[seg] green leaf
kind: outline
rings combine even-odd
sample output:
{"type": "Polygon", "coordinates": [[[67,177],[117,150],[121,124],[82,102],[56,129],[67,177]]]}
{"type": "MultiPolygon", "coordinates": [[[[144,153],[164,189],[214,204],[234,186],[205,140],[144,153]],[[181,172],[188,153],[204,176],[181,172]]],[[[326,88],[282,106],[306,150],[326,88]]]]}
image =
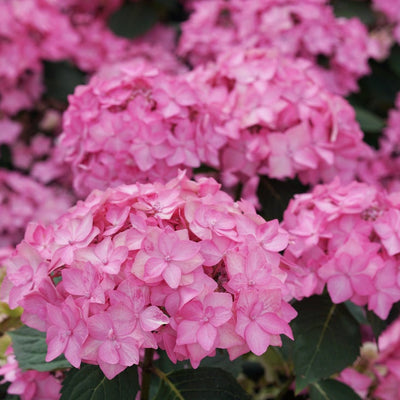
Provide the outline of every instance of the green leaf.
{"type": "Polygon", "coordinates": [[[376,16],[368,3],[369,2],[363,2],[351,0],[332,0],[332,4],[336,17],[342,17],[349,18],[356,17],[360,19],[363,23],[370,26],[374,26],[376,22],[376,16]]]}
{"type": "Polygon", "coordinates": [[[374,335],[377,340],[380,335],[384,330],[385,330],[388,325],[387,322],[378,317],[373,311],[368,310],[367,313],[367,319],[372,329],[374,335]]]}
{"type": "Polygon", "coordinates": [[[332,379],[328,379],[317,383],[312,384],[310,388],[310,396],[311,400],[361,400],[361,398],[355,393],[353,389],[341,382],[332,379]]]}
{"type": "Polygon", "coordinates": [[[126,369],[111,380],[107,379],[99,367],[94,365],[89,365],[83,364],[80,369],[71,369],[64,380],[61,392],[61,400],[133,400],[139,390],[137,367],[133,366],[126,369]]]}
{"type": "Polygon", "coordinates": [[[390,68],[399,78],[400,76],[400,46],[396,44],[391,50],[390,57],[389,55],[388,62],[390,68]]]}
{"type": "Polygon", "coordinates": [[[152,4],[153,3],[148,1],[146,2],[126,3],[118,10],[110,16],[108,23],[109,27],[116,35],[128,38],[135,38],[145,33],[156,24],[160,16],[159,14],[160,10],[152,4]]]}
{"type": "Polygon", "coordinates": [[[360,125],[363,132],[368,133],[380,133],[385,125],[385,120],[372,112],[361,106],[353,105],[353,107],[356,113],[356,118],[360,125]]]}
{"type": "MultiPolygon", "coordinates": [[[[200,367],[211,367],[220,368],[231,374],[236,377],[242,372],[242,368],[245,361],[241,356],[232,361],[229,359],[229,355],[226,350],[218,349],[214,357],[206,357],[200,362],[200,367]]],[[[189,360],[181,361],[174,364],[169,358],[166,352],[162,350],[158,350],[159,358],[153,362],[159,369],[166,373],[174,371],[180,369],[190,369],[192,368],[189,360]]]]}
{"type": "Polygon", "coordinates": [[[367,319],[373,331],[375,338],[378,339],[382,332],[394,321],[399,318],[400,314],[400,302],[398,302],[393,305],[389,314],[386,320],[383,320],[379,317],[372,311],[368,310],[367,313],[367,319]]]}
{"type": "Polygon", "coordinates": [[[161,380],[160,386],[156,396],[153,400],[202,400],[206,399],[219,400],[249,400],[249,396],[239,384],[234,377],[225,371],[219,368],[204,367],[202,368],[176,371],[169,374],[165,374],[159,370],[155,371],[161,380]]]}
{"type": "Polygon", "coordinates": [[[242,372],[243,365],[245,361],[241,356],[232,361],[229,359],[229,355],[227,351],[218,349],[216,355],[213,357],[207,357],[202,360],[199,367],[209,367],[220,368],[236,377],[242,372]]]}
{"type": "Polygon", "coordinates": [[[77,68],[67,61],[61,61],[59,62],[44,62],[44,78],[46,90],[46,96],[65,103],[67,102],[67,97],[74,92],[76,86],[80,85],[85,83],[85,74],[77,68]]]}
{"type": "Polygon", "coordinates": [[[296,380],[296,392],[301,391],[309,384],[328,377],[332,374],[340,371],[352,364],[359,354],[359,349],[361,345],[361,337],[359,325],[343,304],[333,305],[328,295],[322,296],[313,296],[293,305],[299,314],[292,323],[292,327],[294,335],[293,357],[296,380]]]}
{"type": "Polygon", "coordinates": [[[267,220],[275,219],[282,220],[283,214],[286,209],[289,202],[295,194],[306,192],[308,187],[300,183],[300,181],[296,179],[290,179],[282,181],[268,178],[267,176],[261,176],[257,192],[258,197],[261,207],[260,214],[267,220]]]}
{"type": "Polygon", "coordinates": [[[356,319],[359,324],[369,324],[368,320],[366,316],[366,312],[364,308],[359,306],[355,304],[350,301],[346,301],[344,304],[353,317],[356,319]]]}
{"type": "Polygon", "coordinates": [[[45,359],[47,353],[46,334],[23,325],[22,327],[14,331],[10,331],[9,334],[11,336],[13,349],[20,368],[24,370],[31,369],[39,371],[49,371],[57,369],[71,368],[70,364],[63,355],[50,362],[46,362],[45,359]]]}

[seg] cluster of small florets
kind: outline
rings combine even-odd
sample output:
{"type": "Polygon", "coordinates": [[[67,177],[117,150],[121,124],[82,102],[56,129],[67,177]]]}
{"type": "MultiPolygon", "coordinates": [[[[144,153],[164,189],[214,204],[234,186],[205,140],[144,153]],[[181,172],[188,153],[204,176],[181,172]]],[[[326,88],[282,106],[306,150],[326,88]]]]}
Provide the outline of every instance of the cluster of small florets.
{"type": "Polygon", "coordinates": [[[389,192],[394,192],[399,191],[400,187],[399,183],[400,173],[400,96],[398,93],[395,103],[395,107],[389,111],[385,127],[379,140],[379,145],[378,149],[371,149],[360,157],[356,170],[356,175],[360,181],[373,185],[389,192]]]}
{"type": "Polygon", "coordinates": [[[244,197],[254,200],[259,173],[278,179],[298,177],[305,183],[329,181],[337,174],[344,181],[351,181],[354,177],[351,165],[355,165],[359,156],[371,150],[362,141],[362,134],[351,106],[341,97],[330,93],[321,86],[308,61],[300,59],[294,60],[283,57],[272,51],[254,49],[227,53],[214,63],[179,76],[169,76],[143,63],[121,64],[111,72],[95,76],[88,85],[79,87],[70,99],[70,105],[64,116],[64,129],[59,142],[60,158],[72,166],[75,190],[83,196],[93,189],[137,181],[166,180],[172,178],[179,168],[194,168],[204,164],[219,170],[223,184],[228,189],[244,182],[244,197]]]}
{"type": "Polygon", "coordinates": [[[287,233],[280,228],[276,220],[267,222],[257,215],[253,207],[245,202],[236,203],[210,178],[194,182],[182,175],[166,184],[139,184],[92,192],[85,202],[80,202],[54,224],[46,227],[34,223],[28,228],[24,241],[17,246],[16,254],[6,262],[7,274],[2,286],[2,296],[13,308],[19,305],[25,309],[21,320],[32,328],[47,332],[47,362],[63,353],[74,367],[79,367],[82,362],[98,364],[108,378],[112,378],[127,367],[138,363],[141,349],[162,347],[173,361],[189,359],[195,368],[204,357],[214,355],[216,348],[225,348],[233,359],[249,350],[258,355],[264,353],[269,345],[281,345],[280,333],[292,337],[289,321],[297,314],[283,298],[283,288],[286,275],[280,268],[280,253],[287,246],[287,233]]]}
{"type": "Polygon", "coordinates": [[[331,7],[323,0],[309,0],[300,2],[293,0],[265,0],[259,1],[227,0],[202,0],[191,3],[194,9],[188,20],[182,24],[182,35],[179,42],[178,53],[186,58],[195,66],[215,59],[222,53],[234,47],[260,47],[275,48],[290,57],[302,57],[311,60],[316,68],[323,77],[326,85],[334,92],[344,94],[357,89],[357,80],[369,72],[368,58],[380,55],[379,43],[369,37],[365,26],[357,19],[336,18],[331,7]],[[319,67],[322,57],[326,65],[319,67]]]}
{"type": "Polygon", "coordinates": [[[34,219],[43,223],[49,223],[54,221],[72,205],[73,197],[64,190],[56,187],[46,187],[29,177],[18,173],[6,170],[0,170],[0,248],[14,246],[22,240],[27,224],[34,219]]]}
{"type": "Polygon", "coordinates": [[[7,389],[7,394],[15,395],[22,400],[57,400],[60,398],[61,382],[54,375],[49,372],[44,372],[33,370],[28,370],[24,371],[20,369],[17,361],[15,358],[12,347],[9,347],[6,352],[7,360],[5,364],[0,369],[0,374],[3,378],[0,384],[11,383],[7,389]]]}
{"type": "Polygon", "coordinates": [[[283,227],[289,231],[289,245],[284,255],[288,270],[287,286],[291,296],[298,299],[321,293],[325,285],[334,304],[349,300],[358,305],[366,305],[380,317],[386,319],[393,304],[400,300],[400,271],[398,267],[400,248],[399,226],[400,222],[400,198],[398,194],[386,194],[373,186],[355,182],[345,186],[340,184],[338,179],[328,185],[318,185],[311,193],[296,195],[284,213],[283,227]]]}
{"type": "Polygon", "coordinates": [[[392,34],[395,40],[400,43],[400,0],[373,0],[372,3],[374,9],[384,14],[387,19],[393,26],[392,34]]]}
{"type": "Polygon", "coordinates": [[[69,98],[69,107],[64,115],[63,131],[58,144],[59,158],[64,160],[71,168],[74,179],[74,188],[79,195],[86,195],[94,188],[103,189],[125,183],[156,181],[167,181],[175,176],[180,168],[192,168],[199,167],[203,161],[216,165],[218,150],[226,140],[224,135],[212,129],[210,113],[204,110],[207,106],[199,101],[198,96],[185,79],[180,76],[171,76],[145,63],[132,62],[119,64],[102,71],[91,79],[89,85],[77,87],[74,95],[69,98]],[[210,149],[211,156],[202,156],[205,141],[210,149]]]}
{"type": "Polygon", "coordinates": [[[172,43],[174,36],[173,31],[157,27],[154,32],[137,42],[116,36],[107,26],[106,18],[121,5],[121,1],[103,2],[97,1],[80,3],[75,1],[56,1],[22,0],[18,2],[7,0],[0,3],[0,53],[2,62],[0,66],[0,111],[12,116],[22,109],[30,108],[43,92],[42,78],[43,72],[42,61],[70,60],[82,70],[91,73],[96,72],[101,65],[120,60],[135,58],[150,61],[157,61],[159,68],[165,67],[168,71],[179,71],[182,67],[175,56],[162,46],[167,40],[172,43]]]}
{"type": "Polygon", "coordinates": [[[346,369],[340,373],[338,379],[348,385],[363,399],[372,398],[382,400],[391,400],[400,398],[400,370],[399,366],[400,354],[400,319],[396,318],[380,335],[377,343],[368,341],[364,343],[361,348],[360,355],[353,366],[346,369]]]}
{"type": "Polygon", "coordinates": [[[378,379],[378,383],[377,387],[374,391],[374,395],[378,398],[384,400],[390,400],[400,398],[400,368],[399,364],[400,356],[400,319],[397,319],[381,334],[378,340],[378,345],[379,353],[375,365],[375,369],[378,379]]]}
{"type": "Polygon", "coordinates": [[[26,27],[16,23],[14,13],[13,7],[17,2],[4,1],[0,3],[0,60],[0,111],[9,114],[14,114],[20,110],[31,106],[36,99],[40,96],[42,89],[41,75],[42,71],[42,66],[40,62],[40,51],[33,39],[28,34],[26,27]]]}
{"type": "Polygon", "coordinates": [[[256,188],[255,180],[259,174],[278,179],[299,177],[304,183],[328,182],[337,174],[344,181],[349,182],[354,178],[352,165],[356,165],[357,157],[370,151],[369,147],[361,141],[363,135],[355,118],[354,110],[342,97],[332,94],[323,88],[315,75],[311,63],[303,59],[290,59],[279,55],[274,51],[259,49],[232,51],[221,56],[217,63],[198,68],[191,72],[190,79],[202,101],[206,101],[229,121],[229,138],[220,151],[218,167],[221,171],[223,184],[227,187],[231,187],[240,181],[256,188]]]}

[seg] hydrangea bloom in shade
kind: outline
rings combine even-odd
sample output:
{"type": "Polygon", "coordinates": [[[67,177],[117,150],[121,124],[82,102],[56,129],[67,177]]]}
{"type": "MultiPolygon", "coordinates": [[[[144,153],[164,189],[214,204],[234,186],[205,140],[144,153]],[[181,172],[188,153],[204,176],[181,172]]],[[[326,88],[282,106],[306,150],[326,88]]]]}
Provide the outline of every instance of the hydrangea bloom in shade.
{"type": "Polygon", "coordinates": [[[284,215],[283,227],[289,231],[290,243],[285,253],[288,269],[287,288],[289,286],[291,295],[299,299],[303,297],[321,293],[325,285],[334,303],[339,303],[350,300],[359,305],[366,305],[383,319],[386,319],[393,304],[400,300],[400,271],[398,267],[400,252],[399,224],[400,220],[400,199],[398,194],[390,195],[366,184],[354,182],[348,185],[341,185],[338,179],[328,185],[319,185],[310,193],[298,195],[291,201],[284,215]]]}
{"type": "Polygon", "coordinates": [[[18,173],[5,170],[0,170],[0,212],[1,216],[0,225],[0,247],[12,246],[17,244],[22,239],[27,224],[31,221],[46,223],[52,222],[72,205],[73,197],[63,189],[50,186],[44,186],[31,178],[18,173]]]}
{"type": "Polygon", "coordinates": [[[29,34],[27,27],[20,23],[16,20],[15,10],[17,3],[9,1],[2,1],[0,4],[0,56],[0,111],[10,115],[18,112],[19,110],[30,107],[33,103],[42,93],[42,84],[41,80],[42,68],[40,61],[40,51],[33,39],[29,34]]]}
{"type": "Polygon", "coordinates": [[[384,14],[389,22],[393,25],[393,35],[396,41],[400,43],[400,0],[373,0],[372,3],[374,9],[384,14]]]}
{"type": "Polygon", "coordinates": [[[348,19],[335,17],[332,8],[323,0],[309,0],[300,2],[293,0],[254,0],[250,1],[236,0],[203,0],[194,2],[194,9],[188,20],[182,24],[182,33],[177,53],[188,58],[193,65],[203,64],[218,57],[221,53],[234,47],[263,47],[279,49],[283,54],[292,57],[301,57],[309,59],[324,78],[325,84],[336,93],[345,94],[357,89],[357,80],[362,76],[369,73],[368,58],[381,55],[380,44],[375,39],[369,38],[366,27],[356,18],[348,19]],[[325,66],[319,66],[321,59],[325,59],[325,66]]]}
{"type": "Polygon", "coordinates": [[[61,396],[61,381],[49,372],[41,372],[33,370],[24,371],[20,369],[11,348],[6,350],[7,359],[6,363],[0,367],[0,373],[3,377],[1,384],[8,382],[11,383],[6,392],[11,395],[17,395],[22,400],[58,400],[61,396]]]}
{"type": "Polygon", "coordinates": [[[374,393],[374,395],[383,400],[390,400],[400,397],[400,319],[396,319],[381,335],[378,341],[379,355],[376,361],[376,369],[378,373],[378,385],[374,393]]]}
{"type": "Polygon", "coordinates": [[[73,96],[69,98],[70,105],[64,115],[63,132],[59,141],[59,157],[71,166],[76,192],[84,197],[94,188],[103,189],[123,183],[144,182],[156,180],[166,181],[176,175],[178,169],[184,167],[191,168],[201,166],[201,149],[204,140],[210,138],[210,146],[214,146],[213,156],[224,142],[224,135],[214,131],[209,112],[204,111],[196,93],[183,77],[168,75],[146,63],[128,62],[101,71],[99,75],[93,77],[88,85],[77,87],[73,96]]]}
{"type": "Polygon", "coordinates": [[[400,319],[397,319],[388,326],[381,334],[378,339],[378,343],[366,342],[362,345],[360,357],[356,361],[352,368],[346,368],[337,378],[353,388],[363,399],[370,398],[382,400],[391,400],[400,398],[400,319]]]}
{"type": "Polygon", "coordinates": [[[389,111],[387,122],[379,141],[379,148],[366,158],[361,160],[358,166],[358,174],[361,180],[385,189],[391,192],[399,191],[400,187],[399,183],[400,159],[400,94],[397,94],[394,108],[389,111]]]}
{"type": "Polygon", "coordinates": [[[30,108],[43,92],[43,72],[42,61],[59,61],[68,60],[85,72],[92,73],[97,71],[100,66],[119,60],[138,59],[156,63],[161,68],[175,73],[185,69],[172,52],[173,30],[158,26],[142,38],[135,40],[129,40],[115,35],[107,26],[107,17],[122,4],[121,0],[84,2],[70,1],[14,0],[3,0],[0,5],[0,95],[0,111],[12,115],[23,109],[30,108]]]}
{"type": "MultiPolygon", "coordinates": [[[[312,64],[305,59],[294,59],[283,57],[276,52],[262,49],[232,51],[221,56],[216,63],[197,68],[191,72],[188,78],[203,102],[208,102],[209,106],[218,111],[224,121],[229,121],[229,136],[219,152],[219,164],[213,166],[220,169],[222,175],[221,180],[226,187],[232,187],[241,181],[252,195],[258,185],[255,181],[259,174],[279,179],[291,178],[298,176],[303,183],[315,184],[320,181],[330,182],[334,176],[339,175],[343,181],[348,182],[354,179],[353,166],[357,165],[357,158],[372,151],[362,140],[362,133],[356,120],[353,108],[341,97],[330,93],[322,87],[313,70],[312,64]]],[[[212,146],[205,141],[202,150],[206,155],[212,151],[212,146]]]]}
{"type": "Polygon", "coordinates": [[[24,308],[22,319],[27,325],[46,332],[48,348],[46,361],[50,361],[62,353],[77,368],[81,362],[97,364],[110,379],[130,365],[138,364],[141,350],[147,348],[163,348],[172,361],[189,359],[195,368],[205,356],[213,356],[217,348],[227,349],[232,359],[250,350],[259,355],[265,352],[269,345],[281,345],[280,333],[293,338],[288,322],[297,314],[283,298],[286,273],[280,269],[280,253],[287,245],[287,234],[275,220],[267,222],[257,215],[253,207],[245,202],[234,203],[212,178],[190,181],[183,173],[166,184],[137,184],[94,192],[47,228],[32,224],[22,243],[17,246],[16,253],[7,262],[8,274],[2,287],[3,297],[14,306],[19,305],[24,308]],[[62,278],[57,285],[54,278],[62,278]]]}

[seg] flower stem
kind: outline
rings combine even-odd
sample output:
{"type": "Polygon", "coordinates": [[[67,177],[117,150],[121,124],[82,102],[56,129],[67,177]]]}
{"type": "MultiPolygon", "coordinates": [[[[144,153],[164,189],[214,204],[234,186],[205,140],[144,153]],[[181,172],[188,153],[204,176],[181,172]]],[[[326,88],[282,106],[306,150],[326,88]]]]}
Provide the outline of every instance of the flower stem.
{"type": "Polygon", "coordinates": [[[152,364],[154,352],[154,349],[149,348],[145,350],[145,354],[143,363],[142,368],[142,374],[141,395],[140,400],[149,400],[149,395],[151,378],[152,370],[152,364]]]}

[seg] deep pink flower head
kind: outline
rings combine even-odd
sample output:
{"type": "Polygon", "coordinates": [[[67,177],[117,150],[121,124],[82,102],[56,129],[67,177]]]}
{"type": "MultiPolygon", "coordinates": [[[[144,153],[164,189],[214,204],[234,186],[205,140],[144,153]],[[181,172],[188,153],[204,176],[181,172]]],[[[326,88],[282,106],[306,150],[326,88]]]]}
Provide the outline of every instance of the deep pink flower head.
{"type": "Polygon", "coordinates": [[[107,18],[123,4],[121,0],[80,2],[75,0],[62,1],[20,0],[16,2],[12,0],[3,0],[0,6],[0,95],[0,111],[12,116],[22,109],[31,108],[43,91],[43,70],[42,61],[69,61],[85,72],[94,73],[103,65],[122,60],[137,59],[157,64],[159,68],[174,73],[185,69],[173,53],[174,30],[157,26],[138,40],[132,40],[116,36],[107,26],[107,18]]]}
{"type": "MultiPolygon", "coordinates": [[[[203,102],[207,102],[213,109],[218,110],[224,125],[219,126],[219,130],[230,132],[226,142],[219,151],[219,163],[213,166],[221,170],[221,180],[226,187],[232,187],[241,181],[248,193],[254,192],[257,185],[256,179],[259,174],[267,175],[272,178],[283,179],[298,176],[303,183],[315,184],[320,181],[329,182],[338,174],[344,182],[348,182],[354,179],[353,167],[357,162],[357,158],[370,153],[369,147],[362,142],[362,133],[356,120],[354,110],[342,97],[332,94],[322,87],[309,61],[302,59],[294,59],[283,57],[276,52],[263,49],[240,50],[236,49],[221,56],[215,64],[211,63],[204,67],[200,66],[191,72],[188,78],[203,102]]],[[[212,153],[212,146],[205,141],[201,150],[206,154],[212,153]]]]}
{"type": "Polygon", "coordinates": [[[300,298],[322,292],[325,284],[334,303],[339,303],[350,300],[359,305],[366,305],[383,319],[387,318],[392,305],[400,299],[400,270],[398,266],[400,251],[400,199],[398,195],[381,192],[374,186],[356,182],[346,185],[341,185],[338,179],[328,185],[319,185],[310,193],[298,195],[291,201],[284,215],[283,227],[289,231],[289,245],[285,253],[288,271],[287,283],[292,297],[300,298]]]}
{"type": "Polygon", "coordinates": [[[358,174],[361,180],[375,185],[391,192],[397,192],[400,188],[399,182],[400,160],[400,94],[397,94],[394,108],[389,111],[385,127],[379,141],[379,148],[370,155],[360,160],[358,167],[358,174]]]}
{"type": "Polygon", "coordinates": [[[390,24],[392,25],[393,29],[392,33],[395,40],[400,43],[400,0],[373,0],[372,3],[374,9],[384,14],[390,24]]]}
{"type": "Polygon", "coordinates": [[[18,173],[5,170],[0,170],[0,212],[1,216],[0,225],[0,247],[13,246],[17,244],[23,237],[24,231],[28,223],[32,221],[43,223],[48,223],[52,222],[72,205],[73,197],[63,189],[55,187],[43,185],[31,178],[18,173]]]}
{"type": "Polygon", "coordinates": [[[58,400],[61,396],[61,381],[49,372],[41,372],[33,370],[28,370],[24,371],[20,369],[14,355],[11,347],[6,350],[7,359],[6,363],[0,367],[0,373],[4,378],[0,383],[2,384],[7,382],[11,383],[7,389],[7,393],[11,395],[17,395],[22,400],[58,400]]]}
{"type": "Polygon", "coordinates": [[[71,167],[74,180],[74,188],[79,195],[85,196],[94,188],[103,189],[123,183],[144,182],[157,180],[164,182],[176,175],[179,168],[189,168],[200,167],[202,142],[210,136],[215,154],[223,142],[223,135],[213,131],[213,126],[209,123],[210,115],[204,111],[196,93],[183,78],[166,74],[144,62],[126,62],[103,71],[98,75],[93,77],[88,85],[77,87],[74,95],[69,97],[70,105],[64,115],[63,133],[59,141],[59,156],[71,167]]]}
{"type": "Polygon", "coordinates": [[[375,39],[369,38],[366,27],[356,18],[348,19],[335,17],[332,8],[323,0],[309,0],[300,2],[293,0],[254,0],[250,1],[236,0],[204,0],[194,2],[194,9],[187,21],[182,24],[182,34],[179,42],[178,53],[186,57],[194,65],[204,64],[215,59],[222,53],[235,47],[249,48],[256,47],[274,48],[291,57],[303,57],[312,61],[316,70],[321,74],[326,85],[336,93],[345,94],[357,89],[357,80],[369,72],[368,58],[380,55],[379,45],[375,39]],[[318,65],[322,58],[325,58],[325,66],[318,65]]]}
{"type": "Polygon", "coordinates": [[[41,94],[43,89],[41,76],[42,72],[42,66],[40,60],[40,50],[37,46],[33,38],[29,33],[28,27],[18,19],[18,6],[22,6],[22,2],[2,1],[0,5],[0,34],[1,38],[0,45],[0,111],[9,115],[15,114],[22,109],[31,107],[33,103],[41,94]]]}
{"type": "Polygon", "coordinates": [[[126,185],[104,191],[95,191],[47,228],[37,224],[30,225],[24,240],[7,262],[9,266],[3,296],[14,306],[20,305],[25,309],[21,319],[29,326],[46,332],[48,348],[47,358],[48,362],[62,353],[77,368],[81,362],[98,364],[110,379],[130,365],[138,364],[141,349],[162,347],[173,361],[189,359],[195,368],[204,357],[214,355],[217,348],[228,349],[232,359],[250,350],[258,354],[265,352],[269,345],[280,345],[280,334],[293,337],[288,323],[296,316],[295,310],[284,300],[286,274],[280,267],[280,253],[287,245],[287,234],[276,221],[267,222],[257,215],[253,207],[244,201],[236,203],[225,193],[219,190],[219,184],[211,178],[191,181],[182,172],[168,183],[126,185]]]}

